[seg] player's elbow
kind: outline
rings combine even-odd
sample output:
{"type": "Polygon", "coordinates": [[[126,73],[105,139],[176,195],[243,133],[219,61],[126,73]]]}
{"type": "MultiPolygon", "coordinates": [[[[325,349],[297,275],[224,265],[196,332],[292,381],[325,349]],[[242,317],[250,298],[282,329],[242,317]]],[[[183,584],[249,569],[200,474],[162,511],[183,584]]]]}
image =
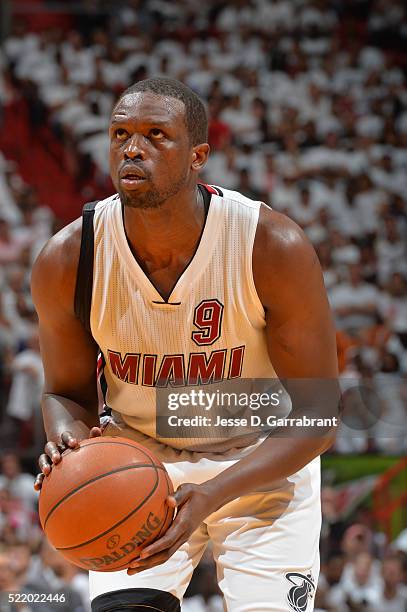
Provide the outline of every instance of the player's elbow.
{"type": "Polygon", "coordinates": [[[319,454],[321,455],[325,453],[327,451],[332,448],[335,443],[337,434],[337,425],[336,425],[325,435],[321,441],[321,450],[319,454]]]}

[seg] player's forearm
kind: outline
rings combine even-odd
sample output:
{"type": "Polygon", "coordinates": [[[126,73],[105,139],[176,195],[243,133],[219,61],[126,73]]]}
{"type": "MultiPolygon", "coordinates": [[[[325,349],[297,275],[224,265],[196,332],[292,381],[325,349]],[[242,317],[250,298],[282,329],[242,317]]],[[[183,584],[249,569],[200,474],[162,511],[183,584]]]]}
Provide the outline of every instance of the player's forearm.
{"type": "Polygon", "coordinates": [[[65,397],[50,393],[44,393],[42,401],[42,411],[47,440],[58,441],[63,431],[70,431],[74,437],[80,440],[88,438],[90,429],[95,426],[99,426],[98,413],[98,407],[96,402],[86,407],[75,402],[65,397]]]}
{"type": "Polygon", "coordinates": [[[332,378],[318,379],[295,379],[285,380],[285,386],[291,399],[292,409],[288,416],[290,421],[277,429],[252,452],[216,477],[212,481],[208,481],[208,486],[220,506],[240,496],[259,490],[266,491],[278,482],[296,473],[315,458],[324,452],[332,445],[339,422],[340,390],[336,379],[333,375],[332,378]]]}
{"type": "Polygon", "coordinates": [[[269,437],[256,449],[249,455],[245,457],[203,485],[208,488],[216,509],[243,495],[273,487],[276,483],[296,473],[312,460],[327,450],[332,444],[334,440],[334,434],[320,438],[309,438],[269,437]]]}

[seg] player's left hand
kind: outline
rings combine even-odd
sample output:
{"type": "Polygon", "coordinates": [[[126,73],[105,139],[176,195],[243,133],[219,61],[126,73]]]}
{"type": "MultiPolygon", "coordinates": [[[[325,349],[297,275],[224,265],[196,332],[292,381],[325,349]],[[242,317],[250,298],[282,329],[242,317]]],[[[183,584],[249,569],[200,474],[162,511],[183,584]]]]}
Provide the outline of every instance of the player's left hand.
{"type": "Polygon", "coordinates": [[[127,572],[129,576],[161,564],[168,560],[189,538],[207,516],[216,510],[219,505],[214,502],[214,498],[205,484],[197,485],[188,483],[180,486],[175,493],[167,498],[166,502],[170,507],[177,508],[177,513],[173,522],[166,532],[164,536],[142,550],[139,556],[130,563],[127,572]]]}

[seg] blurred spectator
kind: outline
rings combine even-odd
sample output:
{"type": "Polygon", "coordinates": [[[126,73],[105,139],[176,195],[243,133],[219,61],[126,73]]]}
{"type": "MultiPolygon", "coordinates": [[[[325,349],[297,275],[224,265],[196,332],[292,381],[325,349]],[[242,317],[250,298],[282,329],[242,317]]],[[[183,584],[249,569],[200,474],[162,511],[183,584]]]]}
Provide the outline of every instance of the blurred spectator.
{"type": "Polygon", "coordinates": [[[393,272],[407,273],[407,253],[405,235],[403,238],[400,228],[401,225],[405,231],[406,227],[402,222],[398,222],[396,218],[392,217],[386,217],[384,221],[384,234],[377,242],[378,269],[379,279],[383,282],[387,281],[393,272]]]}
{"type": "Polygon", "coordinates": [[[338,584],[341,578],[344,566],[344,556],[337,552],[333,552],[321,566],[321,571],[318,583],[317,594],[316,592],[315,609],[318,610],[324,610],[329,609],[330,611],[335,609],[329,604],[329,599],[331,596],[333,586],[334,587],[338,584]]]}
{"type": "Polygon", "coordinates": [[[407,348],[407,276],[404,276],[398,272],[393,272],[391,275],[385,288],[386,291],[381,302],[381,311],[386,323],[389,328],[397,334],[404,348],[407,348]]]}
{"type": "Polygon", "coordinates": [[[389,553],[383,560],[381,574],[382,578],[381,589],[378,598],[373,604],[372,609],[378,612],[399,612],[407,608],[407,586],[403,584],[403,559],[401,555],[396,553],[389,553]]]}
{"type": "Polygon", "coordinates": [[[33,486],[34,482],[34,477],[30,474],[22,471],[20,460],[16,454],[12,453],[6,453],[1,458],[0,490],[4,489],[10,493],[16,500],[20,500],[26,509],[33,512],[36,508],[38,495],[34,490],[33,486]]]}
{"type": "Polygon", "coordinates": [[[18,580],[16,573],[13,568],[13,567],[9,553],[0,550],[0,594],[3,592],[17,592],[21,589],[21,584],[18,580]]]}
{"type": "Polygon", "coordinates": [[[237,190],[251,199],[256,200],[262,200],[262,194],[256,190],[251,181],[249,172],[246,168],[242,168],[239,172],[239,182],[237,188],[237,190]]]}
{"type": "Polygon", "coordinates": [[[345,567],[340,580],[338,584],[332,588],[328,597],[328,604],[342,612],[351,611],[356,609],[369,611],[377,601],[380,594],[379,564],[375,561],[370,553],[366,552],[358,552],[351,563],[345,567]]]}
{"type": "Polygon", "coordinates": [[[6,316],[13,330],[15,338],[15,348],[19,347],[21,343],[30,342],[29,338],[35,335],[36,325],[36,316],[29,289],[27,274],[27,270],[21,265],[9,266],[6,276],[7,284],[3,292],[3,305],[6,316]]]}
{"type": "Polygon", "coordinates": [[[300,190],[300,194],[299,201],[295,203],[291,211],[291,214],[295,221],[304,229],[315,223],[315,221],[318,211],[318,207],[315,206],[314,201],[311,200],[311,194],[309,188],[304,186],[300,190]]]}
{"type": "Polygon", "coordinates": [[[363,281],[360,264],[355,263],[348,266],[347,275],[346,279],[331,290],[330,295],[330,302],[336,316],[336,321],[339,328],[344,330],[352,335],[356,334],[360,330],[374,323],[379,295],[379,291],[373,286],[363,281]]]}
{"type": "Polygon", "coordinates": [[[6,264],[15,263],[19,261],[21,254],[24,248],[29,245],[31,239],[29,237],[19,236],[11,230],[9,223],[4,218],[0,218],[0,264],[4,265],[6,264]]]}
{"type": "MultiPolygon", "coordinates": [[[[32,560],[31,567],[27,573],[26,578],[22,586],[23,590],[29,593],[50,593],[54,595],[59,595],[58,608],[62,612],[85,612],[85,608],[80,594],[71,584],[72,575],[66,576],[66,568],[69,563],[44,539],[41,545],[40,554],[32,560]]],[[[55,610],[56,606],[55,602],[43,602],[36,604],[36,608],[41,612],[51,612],[55,610]]]]}
{"type": "Polygon", "coordinates": [[[208,102],[208,141],[211,147],[212,151],[221,150],[230,144],[231,138],[231,130],[227,124],[219,118],[222,104],[219,99],[213,98],[208,102]]]}
{"type": "Polygon", "coordinates": [[[381,409],[380,418],[377,423],[375,429],[375,436],[376,446],[380,451],[394,454],[401,453],[406,449],[406,445],[404,427],[406,416],[406,403],[402,393],[403,389],[403,380],[400,374],[400,364],[396,355],[384,349],[381,353],[381,361],[379,370],[374,377],[374,383],[377,395],[381,403],[381,409]]]}
{"type": "Polygon", "coordinates": [[[13,545],[21,541],[28,541],[31,536],[31,530],[34,519],[33,514],[29,511],[20,498],[13,497],[8,489],[2,488],[0,490],[0,536],[1,540],[9,545],[13,545]]]}
{"type": "Polygon", "coordinates": [[[17,543],[14,545],[9,547],[8,550],[10,561],[10,566],[11,566],[19,584],[23,584],[25,582],[26,576],[30,566],[31,562],[32,555],[32,551],[29,545],[24,543],[17,543]]]}
{"type": "Polygon", "coordinates": [[[26,349],[17,354],[11,365],[12,374],[11,385],[7,407],[7,414],[12,417],[21,421],[28,421],[33,415],[40,404],[43,384],[43,370],[39,347],[39,342],[38,333],[36,330],[28,339],[26,349]]]}
{"type": "Polygon", "coordinates": [[[373,543],[372,533],[370,532],[369,528],[361,524],[354,524],[345,531],[341,545],[342,551],[345,556],[345,562],[350,563],[360,553],[372,551],[373,543]]]}

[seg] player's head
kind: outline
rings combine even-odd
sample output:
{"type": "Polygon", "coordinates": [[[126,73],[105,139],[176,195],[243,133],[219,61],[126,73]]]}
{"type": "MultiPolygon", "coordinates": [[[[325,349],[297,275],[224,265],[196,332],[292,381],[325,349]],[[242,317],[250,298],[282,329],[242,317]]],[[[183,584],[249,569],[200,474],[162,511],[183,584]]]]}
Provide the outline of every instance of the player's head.
{"type": "Polygon", "coordinates": [[[19,475],[21,471],[21,466],[20,461],[17,455],[13,453],[6,453],[0,458],[1,471],[8,479],[12,479],[19,475]]]}
{"type": "Polygon", "coordinates": [[[153,78],[138,82],[124,91],[113,109],[110,128],[110,167],[112,179],[124,205],[139,208],[157,208],[168,199],[182,191],[193,188],[197,180],[197,174],[206,162],[209,151],[207,141],[207,118],[205,108],[199,97],[189,88],[177,80],[168,78],[153,78]]]}

